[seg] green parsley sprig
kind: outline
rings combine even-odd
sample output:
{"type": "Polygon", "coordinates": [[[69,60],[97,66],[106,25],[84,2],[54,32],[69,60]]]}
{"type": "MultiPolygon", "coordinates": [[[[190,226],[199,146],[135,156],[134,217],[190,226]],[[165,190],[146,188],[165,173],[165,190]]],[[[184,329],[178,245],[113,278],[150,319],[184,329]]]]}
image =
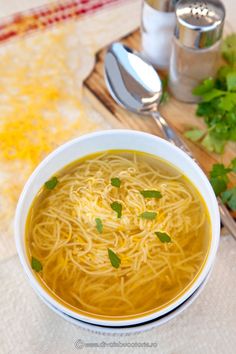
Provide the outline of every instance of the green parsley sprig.
{"type": "Polygon", "coordinates": [[[229,174],[231,173],[235,173],[236,175],[236,157],[235,159],[231,161],[230,165],[226,167],[224,164],[214,164],[210,173],[210,181],[214,190],[216,195],[221,197],[222,201],[226,204],[228,205],[228,207],[234,211],[236,211],[236,186],[231,189],[227,189],[229,182],[229,174]]]}
{"type": "Polygon", "coordinates": [[[236,142],[236,33],[227,37],[224,41],[222,51],[222,55],[226,62],[226,64],[219,69],[216,78],[207,78],[198,86],[193,90],[193,94],[202,98],[202,101],[198,105],[196,113],[198,117],[203,117],[207,127],[207,129],[203,130],[194,128],[186,132],[185,131],[185,136],[189,139],[195,142],[198,142],[210,152],[215,152],[219,154],[223,154],[225,146],[228,141],[236,142]]]}

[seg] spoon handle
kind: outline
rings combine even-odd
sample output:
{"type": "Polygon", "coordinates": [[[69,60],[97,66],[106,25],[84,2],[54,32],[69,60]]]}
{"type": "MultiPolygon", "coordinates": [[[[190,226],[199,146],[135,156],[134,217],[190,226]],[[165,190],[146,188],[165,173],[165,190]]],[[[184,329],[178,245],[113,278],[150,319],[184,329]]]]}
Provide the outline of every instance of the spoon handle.
{"type": "MultiPolygon", "coordinates": [[[[156,113],[152,113],[152,115],[154,119],[161,131],[166,140],[167,140],[174,145],[178,147],[182,150],[189,156],[198,164],[199,164],[188,147],[185,143],[174,131],[169,125],[167,122],[159,113],[155,112],[156,113]]],[[[219,197],[217,199],[222,222],[224,225],[235,239],[236,241],[236,227],[234,219],[233,219],[228,210],[219,197]]]]}

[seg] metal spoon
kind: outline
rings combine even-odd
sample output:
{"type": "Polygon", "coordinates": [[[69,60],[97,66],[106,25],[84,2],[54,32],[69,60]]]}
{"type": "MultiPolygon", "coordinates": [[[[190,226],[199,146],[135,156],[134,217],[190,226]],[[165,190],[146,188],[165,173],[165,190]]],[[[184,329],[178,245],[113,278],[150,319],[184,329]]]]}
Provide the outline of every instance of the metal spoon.
{"type": "MultiPolygon", "coordinates": [[[[139,54],[134,52],[126,46],[120,43],[113,43],[108,49],[105,58],[105,78],[107,86],[111,95],[118,104],[130,111],[143,115],[148,115],[152,116],[160,129],[163,135],[167,140],[181,149],[197,162],[188,147],[183,141],[173,130],[166,121],[160,114],[158,109],[162,95],[162,84],[158,75],[153,66],[141,58],[139,54]]],[[[235,223],[228,210],[222,202],[220,198],[218,198],[218,202],[222,221],[236,240],[236,228],[235,223]]]]}

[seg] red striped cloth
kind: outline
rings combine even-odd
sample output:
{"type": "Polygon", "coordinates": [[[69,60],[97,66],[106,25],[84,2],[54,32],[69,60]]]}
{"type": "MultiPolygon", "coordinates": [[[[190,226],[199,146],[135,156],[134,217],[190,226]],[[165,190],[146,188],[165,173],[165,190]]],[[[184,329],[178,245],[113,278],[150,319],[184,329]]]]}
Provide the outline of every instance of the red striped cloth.
{"type": "Polygon", "coordinates": [[[4,19],[0,20],[0,43],[18,36],[23,35],[36,30],[43,29],[47,28],[55,24],[63,22],[67,20],[74,19],[90,13],[93,13],[99,10],[107,7],[113,4],[121,2],[123,0],[67,0],[63,1],[60,1],[37,8],[13,15],[4,19]]]}

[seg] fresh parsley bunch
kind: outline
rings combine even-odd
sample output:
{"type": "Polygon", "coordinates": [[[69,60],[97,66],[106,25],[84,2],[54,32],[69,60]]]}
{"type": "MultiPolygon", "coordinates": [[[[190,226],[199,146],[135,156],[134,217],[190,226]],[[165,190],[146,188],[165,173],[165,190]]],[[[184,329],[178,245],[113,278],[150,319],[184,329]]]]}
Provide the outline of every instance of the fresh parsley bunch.
{"type": "Polygon", "coordinates": [[[222,164],[214,164],[212,169],[210,173],[210,181],[214,190],[216,195],[221,197],[223,202],[228,205],[231,210],[236,211],[236,185],[234,188],[226,190],[229,182],[229,174],[232,173],[236,173],[236,157],[235,159],[231,161],[230,166],[226,167],[222,164]]]}
{"type": "Polygon", "coordinates": [[[226,62],[226,64],[219,69],[216,78],[208,78],[201,84],[193,90],[193,95],[201,96],[202,100],[198,105],[196,114],[201,117],[203,117],[207,126],[207,130],[193,129],[185,133],[186,137],[193,141],[199,141],[208,151],[223,154],[225,145],[228,141],[232,141],[236,142],[236,34],[232,34],[225,39],[222,48],[222,54],[226,62]]]}

